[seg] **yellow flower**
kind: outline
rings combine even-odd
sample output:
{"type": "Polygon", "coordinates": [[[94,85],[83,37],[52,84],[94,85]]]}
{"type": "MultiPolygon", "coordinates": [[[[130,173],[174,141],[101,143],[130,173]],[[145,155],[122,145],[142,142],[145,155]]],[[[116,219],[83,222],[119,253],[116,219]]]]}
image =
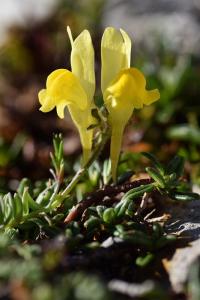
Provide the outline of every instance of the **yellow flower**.
{"type": "Polygon", "coordinates": [[[71,55],[71,71],[64,69],[59,69],[54,71],[47,77],[46,88],[41,90],[38,95],[41,106],[40,110],[43,112],[48,112],[52,110],[56,107],[57,113],[60,118],[64,118],[64,108],[67,106],[73,120],[78,129],[83,149],[83,162],[86,163],[90,157],[92,146],[93,130],[86,130],[94,121],[94,120],[91,114],[91,110],[94,106],[93,100],[95,89],[94,55],[94,51],[90,33],[85,29],[74,41],[69,26],[67,29],[72,48],[71,55]]]}
{"type": "Polygon", "coordinates": [[[116,29],[109,26],[104,32],[102,39],[101,48],[102,69],[101,72],[101,86],[105,105],[108,110],[109,114],[108,120],[112,130],[111,139],[111,147],[110,151],[112,170],[112,176],[114,181],[116,181],[117,165],[118,163],[124,129],[133,112],[134,108],[139,109],[143,107],[143,105],[149,105],[160,98],[159,90],[155,89],[150,91],[146,91],[146,80],[142,72],[135,68],[130,68],[131,48],[131,40],[125,31],[116,29]]]}

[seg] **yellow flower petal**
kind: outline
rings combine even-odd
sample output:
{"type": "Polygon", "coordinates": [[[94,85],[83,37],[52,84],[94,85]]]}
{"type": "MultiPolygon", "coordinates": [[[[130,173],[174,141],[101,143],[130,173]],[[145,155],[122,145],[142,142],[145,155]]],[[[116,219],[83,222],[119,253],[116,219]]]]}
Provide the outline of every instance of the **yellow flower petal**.
{"type": "Polygon", "coordinates": [[[39,101],[42,106],[41,106],[40,110],[45,113],[51,111],[53,108],[54,110],[55,104],[52,97],[48,97],[50,96],[48,95],[46,89],[42,89],[44,90],[41,90],[38,94],[39,101]]]}
{"type": "Polygon", "coordinates": [[[117,165],[118,163],[123,133],[125,126],[130,118],[133,112],[134,108],[142,108],[144,104],[148,105],[160,98],[159,92],[157,89],[149,91],[146,90],[146,80],[143,74],[138,70],[134,68],[129,68],[120,72],[117,76],[111,83],[105,91],[104,95],[104,101],[109,113],[108,121],[109,121],[112,130],[111,139],[111,145],[110,154],[111,158],[112,174],[113,180],[116,180],[117,165]]]}
{"type": "Polygon", "coordinates": [[[49,74],[47,78],[46,85],[47,89],[50,89],[53,85],[54,84],[56,79],[60,77],[58,76],[60,76],[65,73],[66,69],[58,69],[49,74]]]}
{"type": "Polygon", "coordinates": [[[132,108],[138,109],[142,108],[144,104],[148,105],[155,101],[157,101],[160,97],[159,91],[157,89],[150,91],[146,91],[146,80],[143,74],[138,69],[134,68],[130,68],[121,71],[106,90],[104,94],[104,100],[106,105],[113,108],[116,106],[115,110],[123,109],[124,106],[128,106],[132,105],[132,108]]]}
{"type": "Polygon", "coordinates": [[[119,31],[112,27],[108,27],[104,32],[102,39],[101,46],[101,58],[102,62],[101,77],[101,88],[103,93],[110,83],[117,75],[122,69],[130,68],[131,45],[131,41],[128,35],[122,30],[119,31]]]}
{"type": "Polygon", "coordinates": [[[85,165],[88,161],[90,159],[92,146],[93,136],[93,132],[94,132],[91,128],[91,130],[84,129],[86,128],[79,127],[79,132],[81,143],[83,150],[83,165],[85,165]]]}
{"type": "Polygon", "coordinates": [[[58,69],[53,72],[48,76],[47,81],[47,85],[46,83],[47,88],[40,91],[38,95],[41,106],[40,110],[44,112],[49,112],[55,107],[57,107],[57,113],[60,118],[64,118],[64,110],[67,105],[71,104],[75,104],[78,109],[82,110],[86,109],[88,105],[88,101],[87,96],[78,79],[73,73],[65,69],[58,69]]]}
{"type": "Polygon", "coordinates": [[[79,80],[85,91],[87,95],[88,101],[88,106],[85,110],[81,112],[75,105],[69,105],[69,110],[72,118],[75,124],[78,129],[83,150],[83,163],[86,163],[90,157],[92,146],[93,130],[86,130],[90,125],[95,122],[91,114],[91,110],[94,106],[93,99],[95,91],[95,72],[94,51],[92,42],[90,34],[86,29],[73,41],[72,33],[69,26],[67,29],[72,48],[71,55],[71,67],[72,71],[76,76],[79,80]]]}
{"type": "Polygon", "coordinates": [[[114,98],[110,99],[110,103],[106,106],[109,112],[108,122],[109,122],[111,129],[111,142],[110,151],[111,165],[112,177],[115,182],[116,180],[117,166],[118,164],[121,146],[124,129],[127,123],[131,117],[133,112],[133,108],[132,104],[126,105],[126,104],[118,106],[116,102],[114,98]]]}
{"type": "Polygon", "coordinates": [[[68,104],[72,103],[82,110],[83,110],[87,107],[88,103],[87,95],[86,94],[78,78],[71,72],[67,70],[66,69],[63,73],[62,70],[54,79],[52,82],[51,86],[48,88],[49,92],[59,103],[64,101],[68,104]]]}
{"type": "Polygon", "coordinates": [[[124,46],[126,55],[125,60],[126,58],[126,65],[128,65],[124,68],[128,68],[130,67],[131,57],[131,51],[132,43],[130,38],[126,32],[124,30],[120,29],[120,31],[123,37],[124,42],[124,46]]]}
{"type": "Polygon", "coordinates": [[[145,105],[149,105],[156,101],[160,99],[160,94],[158,89],[156,89],[149,91],[145,91],[144,94],[143,98],[144,102],[145,105]]]}
{"type": "Polygon", "coordinates": [[[68,27],[67,26],[67,31],[69,36],[72,47],[71,56],[71,65],[72,73],[78,78],[88,97],[88,101],[92,101],[94,96],[95,88],[95,82],[94,51],[92,41],[90,34],[88,30],[84,30],[73,42],[73,40],[70,28],[68,27]]]}
{"type": "Polygon", "coordinates": [[[66,106],[66,102],[63,102],[59,103],[56,107],[57,114],[59,118],[63,119],[64,117],[64,111],[66,106]]]}
{"type": "Polygon", "coordinates": [[[79,132],[81,142],[83,150],[83,163],[85,164],[88,160],[90,157],[92,147],[93,133],[93,129],[87,130],[89,129],[87,129],[90,125],[95,123],[95,121],[92,115],[91,114],[91,109],[89,106],[87,110],[81,111],[74,105],[69,105],[69,111],[73,121],[75,124],[79,132]]]}

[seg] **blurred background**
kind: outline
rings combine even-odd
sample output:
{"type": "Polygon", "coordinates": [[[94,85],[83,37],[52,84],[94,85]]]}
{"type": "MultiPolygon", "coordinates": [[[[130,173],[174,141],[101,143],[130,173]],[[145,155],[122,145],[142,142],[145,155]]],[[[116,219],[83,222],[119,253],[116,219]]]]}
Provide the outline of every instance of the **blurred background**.
{"type": "MultiPolygon", "coordinates": [[[[66,169],[70,172],[72,164],[81,152],[78,134],[68,114],[65,121],[59,120],[54,111],[45,115],[40,112],[37,95],[39,90],[44,87],[47,75],[57,68],[70,68],[70,45],[66,31],[66,25],[70,26],[75,37],[85,28],[90,30],[93,40],[95,49],[97,82],[98,86],[96,97],[101,97],[99,86],[100,70],[100,42],[103,30],[107,26],[121,27],[128,32],[133,41],[132,58],[132,65],[140,68],[145,74],[148,80],[148,88],[159,88],[161,93],[161,99],[155,104],[140,111],[135,112],[134,117],[127,127],[123,142],[124,155],[131,156],[136,167],[139,160],[137,153],[141,151],[152,151],[163,161],[167,160],[176,153],[183,155],[187,160],[186,168],[188,175],[198,185],[200,181],[200,126],[199,122],[200,106],[200,0],[75,0],[8,0],[1,1],[0,8],[0,190],[7,188],[14,190],[22,177],[30,177],[33,181],[49,176],[48,170],[50,165],[49,152],[52,146],[52,133],[62,132],[65,140],[64,146],[66,158],[68,165],[66,169]]],[[[108,157],[109,149],[105,150],[104,157],[108,157]]]]}

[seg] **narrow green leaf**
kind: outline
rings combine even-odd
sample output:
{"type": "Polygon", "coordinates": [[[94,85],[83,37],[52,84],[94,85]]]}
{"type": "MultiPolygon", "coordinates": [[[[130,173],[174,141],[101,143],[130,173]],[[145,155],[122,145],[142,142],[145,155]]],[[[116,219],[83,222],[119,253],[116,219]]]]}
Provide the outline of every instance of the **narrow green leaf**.
{"type": "Polygon", "coordinates": [[[122,201],[126,199],[128,197],[130,197],[132,199],[142,196],[145,192],[151,192],[154,188],[153,184],[149,184],[145,185],[142,185],[138,187],[134,188],[130,190],[126,193],[124,195],[121,200],[122,201]]]}
{"type": "Polygon", "coordinates": [[[103,216],[103,214],[107,207],[102,205],[98,205],[96,208],[96,209],[98,216],[102,218],[103,216]]]}
{"type": "Polygon", "coordinates": [[[54,191],[55,185],[55,184],[51,186],[44,189],[38,196],[35,201],[36,203],[40,205],[41,204],[43,206],[47,205],[54,191]]]}
{"type": "Polygon", "coordinates": [[[52,164],[55,170],[57,171],[58,167],[57,162],[53,154],[50,152],[50,156],[51,158],[52,164]]]}
{"type": "Polygon", "coordinates": [[[164,175],[164,168],[161,163],[160,163],[156,157],[156,156],[151,153],[147,152],[141,152],[141,154],[150,160],[153,164],[156,169],[163,175],[164,175]]]}
{"type": "Polygon", "coordinates": [[[33,199],[30,195],[28,191],[28,188],[25,192],[25,196],[23,197],[26,197],[28,200],[29,208],[31,208],[33,210],[37,210],[41,208],[41,206],[33,200],[33,199]]]}
{"type": "Polygon", "coordinates": [[[21,196],[20,198],[19,194],[16,193],[13,198],[13,204],[14,212],[14,216],[15,220],[16,220],[20,221],[22,217],[23,213],[23,206],[21,196]]]}
{"type": "Polygon", "coordinates": [[[121,175],[119,177],[117,181],[117,183],[118,185],[122,184],[127,181],[133,176],[134,172],[135,171],[129,170],[125,172],[121,175]]]}
{"type": "Polygon", "coordinates": [[[100,222],[99,218],[92,216],[84,223],[84,226],[87,230],[92,231],[90,230],[94,230],[98,228],[100,224],[100,222]]]}
{"type": "Polygon", "coordinates": [[[111,178],[111,160],[109,159],[107,160],[105,160],[103,164],[103,168],[102,173],[103,181],[104,185],[108,184],[111,178]]]}
{"type": "Polygon", "coordinates": [[[4,211],[5,215],[4,222],[6,224],[8,224],[14,216],[14,212],[13,205],[12,197],[10,193],[9,193],[5,195],[3,199],[5,205],[4,207],[4,211]]]}
{"type": "Polygon", "coordinates": [[[151,178],[155,180],[155,182],[157,182],[159,186],[159,187],[164,188],[165,186],[165,181],[163,177],[156,169],[149,167],[147,167],[146,170],[148,174],[149,174],[151,178]]]}
{"type": "Polygon", "coordinates": [[[134,188],[130,190],[123,196],[121,200],[115,207],[115,212],[118,217],[120,217],[124,215],[129,206],[133,199],[143,196],[144,193],[147,192],[151,192],[154,188],[155,187],[151,184],[147,184],[149,185],[143,185],[139,187],[134,188]]]}
{"type": "Polygon", "coordinates": [[[22,198],[23,212],[23,216],[27,216],[29,213],[29,206],[28,197],[26,197],[26,193],[27,189],[24,189],[23,195],[22,198]]]}
{"type": "Polygon", "coordinates": [[[58,161],[59,159],[60,163],[63,157],[63,140],[61,140],[59,146],[58,157],[58,161]]]}
{"type": "Polygon", "coordinates": [[[185,161],[183,157],[181,156],[175,156],[169,163],[166,169],[166,173],[170,175],[170,174],[175,173],[178,179],[183,173],[184,167],[184,163],[185,161]]]}
{"type": "Polygon", "coordinates": [[[103,216],[103,221],[106,223],[113,223],[114,219],[115,221],[116,215],[114,208],[108,208],[104,211],[103,216]]]}
{"type": "Polygon", "coordinates": [[[164,233],[163,229],[159,223],[154,223],[153,226],[153,238],[156,239],[160,238],[163,234],[164,233]]]}
{"type": "Polygon", "coordinates": [[[162,236],[159,240],[154,243],[156,249],[159,249],[169,244],[174,242],[175,240],[176,242],[176,236],[172,235],[165,235],[167,236],[162,236]]]}
{"type": "Polygon", "coordinates": [[[0,202],[0,225],[3,225],[4,223],[4,214],[3,205],[2,204],[3,200],[1,197],[0,202]]]}
{"type": "Polygon", "coordinates": [[[170,195],[171,198],[175,200],[182,201],[187,201],[200,200],[200,195],[196,193],[188,192],[171,192],[170,195]]]}
{"type": "Polygon", "coordinates": [[[127,197],[125,201],[124,199],[123,202],[121,199],[120,203],[117,204],[114,209],[115,211],[116,216],[119,217],[123,216],[125,213],[128,207],[132,200],[132,199],[127,197]]]}
{"type": "Polygon", "coordinates": [[[141,231],[136,230],[132,232],[132,235],[129,231],[129,233],[123,233],[121,237],[122,238],[126,241],[134,244],[146,246],[145,247],[150,250],[153,246],[153,242],[151,238],[146,234],[141,231]]]}
{"type": "Polygon", "coordinates": [[[53,142],[54,150],[55,155],[57,156],[57,154],[59,151],[59,135],[57,134],[55,134],[53,138],[53,142]]]}
{"type": "Polygon", "coordinates": [[[143,257],[139,256],[141,257],[137,257],[136,261],[136,265],[140,267],[145,267],[154,259],[155,255],[151,253],[147,253],[146,256],[143,257]]]}
{"type": "Polygon", "coordinates": [[[11,194],[10,193],[7,195],[7,199],[6,202],[8,203],[6,203],[9,208],[10,209],[12,213],[12,217],[15,219],[17,216],[17,206],[15,201],[11,194]]]}
{"type": "Polygon", "coordinates": [[[26,187],[30,187],[30,183],[31,184],[29,179],[27,178],[23,178],[20,182],[19,186],[18,187],[17,192],[21,197],[23,194],[25,186],[26,187]]]}

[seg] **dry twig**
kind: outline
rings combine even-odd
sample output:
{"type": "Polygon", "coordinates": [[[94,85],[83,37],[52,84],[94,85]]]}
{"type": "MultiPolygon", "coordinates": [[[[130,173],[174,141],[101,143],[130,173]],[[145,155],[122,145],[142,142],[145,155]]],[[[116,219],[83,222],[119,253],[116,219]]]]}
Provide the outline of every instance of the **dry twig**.
{"type": "Polygon", "coordinates": [[[81,216],[84,211],[90,206],[93,205],[97,205],[103,200],[105,196],[112,197],[122,192],[126,192],[133,188],[148,184],[152,182],[152,180],[150,179],[142,179],[127,183],[119,186],[106,186],[103,188],[91,193],[74,207],[67,216],[64,221],[65,225],[71,222],[81,216]]]}

